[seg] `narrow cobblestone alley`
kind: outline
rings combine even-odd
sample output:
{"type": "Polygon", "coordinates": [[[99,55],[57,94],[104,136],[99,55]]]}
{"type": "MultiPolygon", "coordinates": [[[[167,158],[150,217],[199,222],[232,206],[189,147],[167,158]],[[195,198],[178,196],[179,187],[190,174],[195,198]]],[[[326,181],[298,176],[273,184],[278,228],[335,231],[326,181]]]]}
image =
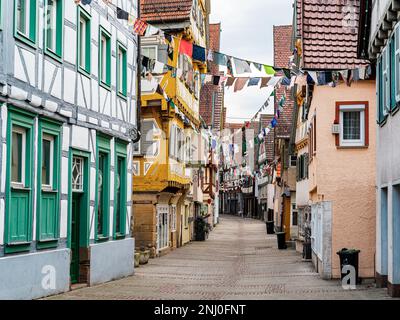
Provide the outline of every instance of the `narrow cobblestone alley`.
{"type": "Polygon", "coordinates": [[[338,281],[327,281],[320,279],[319,275],[314,272],[311,263],[302,261],[301,256],[293,250],[277,251],[276,236],[266,236],[265,225],[258,221],[229,217],[225,216],[206,242],[194,242],[163,257],[151,260],[149,264],[136,269],[135,276],[93,287],[76,290],[59,296],[51,297],[51,299],[125,299],[129,300],[176,299],[242,300],[271,299],[389,299],[386,293],[386,289],[376,289],[373,285],[367,286],[359,286],[357,290],[351,291],[344,291],[338,281]]]}

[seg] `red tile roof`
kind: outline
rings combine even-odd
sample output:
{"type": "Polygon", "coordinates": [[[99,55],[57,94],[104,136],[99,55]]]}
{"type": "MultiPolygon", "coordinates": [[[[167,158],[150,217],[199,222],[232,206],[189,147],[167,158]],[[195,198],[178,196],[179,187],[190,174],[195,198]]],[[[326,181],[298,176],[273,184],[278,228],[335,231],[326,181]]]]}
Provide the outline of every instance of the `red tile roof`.
{"type": "Polygon", "coordinates": [[[360,0],[297,0],[297,20],[296,25],[298,30],[298,34],[301,38],[303,43],[303,68],[308,69],[330,70],[351,69],[366,64],[366,61],[357,59],[357,51],[358,29],[360,5],[360,0]]]}
{"type": "Polygon", "coordinates": [[[172,22],[186,20],[190,18],[191,9],[193,4],[193,0],[140,0],[141,10],[141,18],[151,23],[159,23],[172,22]]]}

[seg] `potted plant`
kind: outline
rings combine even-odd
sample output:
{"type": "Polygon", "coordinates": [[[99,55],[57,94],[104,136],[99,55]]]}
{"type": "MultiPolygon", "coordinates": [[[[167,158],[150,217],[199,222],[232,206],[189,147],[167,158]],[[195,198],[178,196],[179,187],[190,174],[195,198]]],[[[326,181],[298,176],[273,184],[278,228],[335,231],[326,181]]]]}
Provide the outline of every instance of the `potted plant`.
{"type": "Polygon", "coordinates": [[[140,249],[140,253],[139,264],[142,265],[147,264],[150,258],[150,250],[146,250],[144,246],[141,246],[140,249]]]}

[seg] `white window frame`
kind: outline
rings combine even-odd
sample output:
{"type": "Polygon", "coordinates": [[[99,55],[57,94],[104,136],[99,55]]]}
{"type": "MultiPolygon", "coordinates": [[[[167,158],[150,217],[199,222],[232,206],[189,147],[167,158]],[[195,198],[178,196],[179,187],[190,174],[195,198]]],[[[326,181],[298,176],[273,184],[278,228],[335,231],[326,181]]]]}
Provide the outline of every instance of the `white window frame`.
{"type": "Polygon", "coordinates": [[[80,35],[79,33],[80,39],[79,38],[80,47],[79,53],[80,55],[79,59],[80,67],[85,70],[86,70],[86,27],[87,21],[84,16],[81,15],[79,18],[80,27],[79,25],[80,31],[80,35]]]}
{"type": "Polygon", "coordinates": [[[354,104],[356,105],[342,105],[339,107],[340,113],[340,146],[349,147],[361,147],[365,146],[366,136],[365,119],[365,115],[366,109],[365,105],[360,105],[354,104]],[[344,112],[360,112],[360,139],[358,140],[345,140],[343,139],[344,127],[344,123],[343,116],[344,112]]]}
{"type": "Polygon", "coordinates": [[[158,46],[154,45],[148,45],[150,46],[145,45],[147,46],[142,46],[141,51],[142,49],[142,55],[145,56],[143,53],[144,48],[145,49],[148,49],[149,51],[153,49],[154,49],[154,57],[146,56],[147,57],[151,59],[158,60],[157,57],[158,59],[158,46]]]}
{"type": "Polygon", "coordinates": [[[107,59],[108,57],[106,56],[107,50],[107,41],[108,39],[104,33],[101,33],[101,40],[100,47],[101,67],[100,78],[101,82],[106,83],[107,83],[107,59]]]}
{"type": "Polygon", "coordinates": [[[171,205],[171,232],[176,232],[176,219],[177,215],[176,214],[177,206],[175,205],[171,205]]]}
{"type": "MultiPolygon", "coordinates": [[[[54,136],[46,134],[44,134],[42,138],[42,140],[46,140],[50,142],[50,168],[49,173],[50,177],[50,184],[48,185],[44,184],[42,180],[42,188],[45,189],[52,189],[53,185],[54,159],[54,136]]],[[[42,160],[43,162],[43,157],[44,155],[42,153],[42,160]]],[[[42,150],[43,148],[43,141],[42,143],[42,150]]]]}
{"type": "Polygon", "coordinates": [[[48,46],[48,40],[46,44],[48,47],[52,52],[56,52],[57,40],[57,12],[58,8],[57,6],[59,5],[57,0],[53,0],[53,5],[48,5],[48,1],[46,1],[46,10],[47,10],[46,14],[46,18],[49,23],[46,27],[50,27],[52,31],[51,36],[51,41],[52,47],[48,46]]]}
{"type": "Polygon", "coordinates": [[[85,180],[84,173],[84,158],[76,156],[74,156],[72,160],[72,167],[71,176],[72,182],[71,180],[72,190],[74,192],[83,192],[84,184],[84,178],[85,180]],[[74,188],[73,175],[73,171],[74,159],[81,161],[81,174],[82,180],[81,185],[81,189],[78,189],[74,188]]]}
{"type": "Polygon", "coordinates": [[[143,119],[144,122],[151,122],[152,124],[152,129],[147,132],[146,141],[148,143],[152,142],[152,150],[151,154],[147,154],[147,150],[143,150],[144,154],[145,154],[146,158],[155,158],[159,156],[160,150],[160,141],[159,136],[161,135],[161,131],[156,122],[154,119],[143,119]]]}
{"type": "MultiPolygon", "coordinates": [[[[29,37],[30,33],[30,17],[31,5],[30,0],[24,0],[25,8],[25,12],[24,10],[25,16],[23,17],[20,15],[19,14],[20,22],[22,18],[24,21],[24,25],[25,29],[24,31],[20,30],[18,24],[17,27],[18,32],[19,32],[27,37],[29,37]]],[[[21,9],[19,12],[22,13],[21,9]]],[[[17,6],[18,8],[18,3],[17,6]]],[[[17,14],[18,16],[18,11],[17,14]]]]}
{"type": "MultiPolygon", "coordinates": [[[[12,136],[14,132],[22,135],[22,139],[21,166],[21,182],[11,181],[12,186],[17,186],[21,187],[25,186],[25,181],[26,183],[25,177],[26,165],[25,167],[26,161],[25,162],[26,156],[26,141],[27,131],[25,128],[18,126],[14,125],[12,128],[12,136]]],[[[12,174],[10,174],[10,179],[12,179],[12,174]]],[[[12,141],[12,145],[14,144],[12,141]]]]}

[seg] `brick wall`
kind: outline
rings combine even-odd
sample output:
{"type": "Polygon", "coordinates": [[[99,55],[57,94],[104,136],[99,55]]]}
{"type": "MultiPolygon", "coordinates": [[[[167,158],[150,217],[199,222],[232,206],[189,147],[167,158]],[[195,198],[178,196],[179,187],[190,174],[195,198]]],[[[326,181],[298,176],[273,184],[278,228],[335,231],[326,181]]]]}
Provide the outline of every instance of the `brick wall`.
{"type": "MultiPolygon", "coordinates": [[[[224,88],[221,86],[215,86],[212,84],[205,84],[202,88],[201,92],[200,105],[200,114],[208,126],[213,126],[213,128],[219,129],[223,128],[224,119],[223,118],[224,92],[224,88]]],[[[220,52],[220,37],[221,27],[220,23],[216,24],[210,24],[210,32],[209,36],[210,42],[209,46],[212,50],[220,52]]],[[[213,63],[210,63],[209,68],[209,73],[216,75],[220,74],[219,66],[213,63]]]]}

